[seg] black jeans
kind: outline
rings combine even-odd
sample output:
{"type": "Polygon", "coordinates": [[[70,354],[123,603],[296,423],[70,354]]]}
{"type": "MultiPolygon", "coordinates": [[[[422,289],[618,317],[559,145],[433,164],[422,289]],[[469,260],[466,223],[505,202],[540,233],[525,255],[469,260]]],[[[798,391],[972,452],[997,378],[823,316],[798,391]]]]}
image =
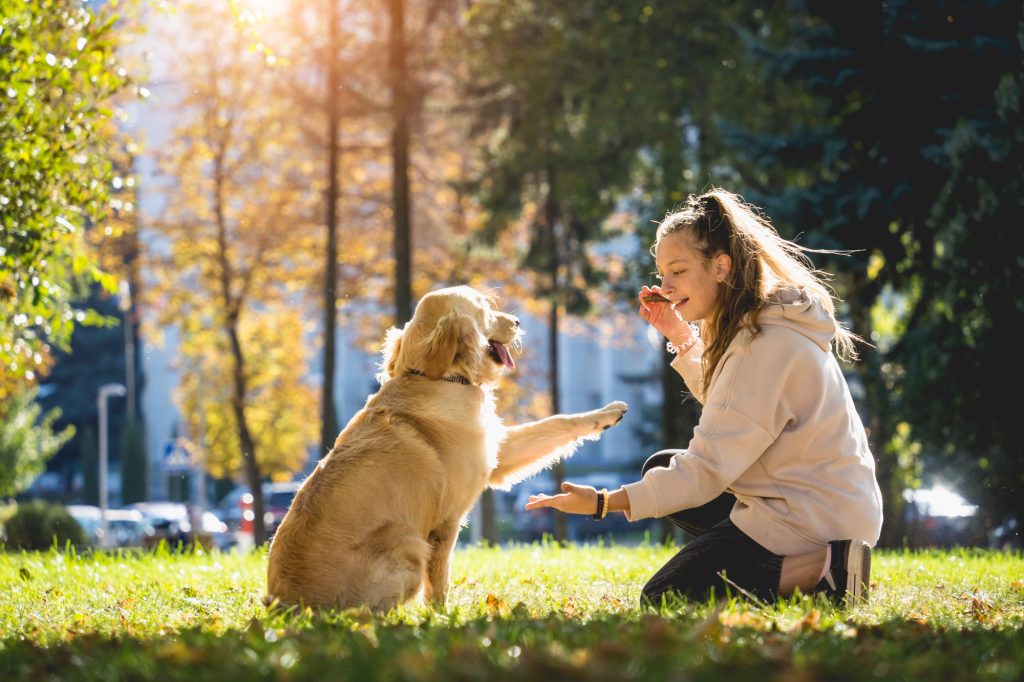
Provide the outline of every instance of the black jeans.
{"type": "MultiPolygon", "coordinates": [[[[744,591],[770,603],[777,599],[783,558],[768,551],[736,527],[728,517],[736,501],[732,494],[724,493],[716,499],[700,507],[680,511],[665,517],[694,537],[647,582],[642,591],[641,604],[658,607],[666,596],[673,595],[692,600],[705,601],[713,594],[717,599],[729,593],[742,597],[744,591]]],[[[667,450],[653,454],[643,465],[642,475],[652,468],[668,466],[670,458],[681,451],[667,450]]]]}

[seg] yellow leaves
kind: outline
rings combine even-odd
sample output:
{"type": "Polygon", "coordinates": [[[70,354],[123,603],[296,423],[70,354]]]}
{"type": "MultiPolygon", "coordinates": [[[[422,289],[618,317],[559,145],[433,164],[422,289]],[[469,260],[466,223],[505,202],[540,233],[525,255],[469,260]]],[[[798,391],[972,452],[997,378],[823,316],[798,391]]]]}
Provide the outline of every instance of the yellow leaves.
{"type": "Polygon", "coordinates": [[[971,616],[976,622],[984,624],[992,622],[995,617],[999,615],[999,611],[993,607],[991,602],[976,594],[964,592],[959,595],[959,599],[964,602],[966,606],[965,613],[971,616]]]}
{"type": "MultiPolygon", "coordinates": [[[[317,439],[316,420],[308,417],[320,412],[315,391],[305,383],[310,352],[305,343],[302,321],[296,311],[278,306],[269,306],[258,313],[250,312],[240,318],[239,337],[247,364],[245,374],[247,390],[243,407],[251,435],[256,443],[257,459],[263,471],[280,479],[302,468],[307,458],[307,448],[317,439]]],[[[233,476],[241,466],[238,430],[233,404],[233,373],[236,360],[230,352],[225,331],[217,326],[199,325],[182,340],[181,353],[184,369],[181,384],[176,396],[192,437],[203,440],[208,471],[217,476],[233,476]]]]}
{"type": "Polygon", "coordinates": [[[506,601],[488,592],[485,602],[485,607],[486,611],[489,616],[508,616],[511,611],[506,601]]]}
{"type": "MultiPolygon", "coordinates": [[[[755,629],[765,629],[770,622],[759,614],[749,611],[724,611],[719,614],[718,620],[720,624],[726,627],[743,627],[755,629]]],[[[808,619],[812,619],[813,623],[817,625],[818,617],[818,613],[816,609],[810,612],[807,616],[808,619]]],[[[798,627],[802,627],[803,621],[798,624],[798,627]]]]}

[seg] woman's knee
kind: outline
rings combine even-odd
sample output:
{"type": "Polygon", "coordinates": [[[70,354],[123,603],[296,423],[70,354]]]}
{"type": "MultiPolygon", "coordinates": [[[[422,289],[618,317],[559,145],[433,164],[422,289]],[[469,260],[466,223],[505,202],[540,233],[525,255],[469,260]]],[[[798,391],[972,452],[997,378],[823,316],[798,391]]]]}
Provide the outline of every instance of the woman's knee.
{"type": "Polygon", "coordinates": [[[650,469],[660,467],[668,467],[673,456],[685,452],[685,450],[673,449],[667,449],[655,453],[648,458],[642,466],[641,477],[650,469]]]}
{"type": "Polygon", "coordinates": [[[672,591],[663,585],[656,585],[653,580],[649,580],[641,590],[640,601],[641,608],[659,609],[664,606],[668,594],[672,591]]]}
{"type": "Polygon", "coordinates": [[[687,602],[700,599],[700,595],[674,584],[659,581],[652,579],[642,588],[640,596],[640,607],[657,610],[667,607],[671,608],[687,602]]]}

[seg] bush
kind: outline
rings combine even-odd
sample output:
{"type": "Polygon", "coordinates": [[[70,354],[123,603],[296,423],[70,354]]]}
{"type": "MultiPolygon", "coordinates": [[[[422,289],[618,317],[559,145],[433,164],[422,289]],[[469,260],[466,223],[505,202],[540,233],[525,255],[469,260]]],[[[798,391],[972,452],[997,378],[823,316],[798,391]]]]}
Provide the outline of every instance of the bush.
{"type": "Polygon", "coordinates": [[[69,540],[74,546],[82,546],[86,544],[86,538],[84,530],[62,505],[49,503],[42,501],[33,501],[19,505],[5,525],[7,549],[44,550],[53,546],[55,541],[58,548],[63,548],[69,540]]]}

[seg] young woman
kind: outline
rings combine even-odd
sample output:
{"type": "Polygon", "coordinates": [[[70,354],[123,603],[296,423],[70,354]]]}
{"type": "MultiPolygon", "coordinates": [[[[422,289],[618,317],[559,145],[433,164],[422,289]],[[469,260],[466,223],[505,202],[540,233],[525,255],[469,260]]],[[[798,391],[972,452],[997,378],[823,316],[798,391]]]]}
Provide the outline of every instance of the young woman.
{"type": "Polygon", "coordinates": [[[661,285],[641,289],[639,315],[666,337],[675,356],[672,365],[704,408],[687,449],[657,452],[644,464],[641,480],[610,492],[565,482],[561,494],[532,496],[525,508],[551,507],[564,512],[602,516],[620,510],[630,520],[665,516],[695,537],[648,581],[641,594],[644,602],[657,605],[669,593],[700,600],[729,591],[771,601],[795,592],[825,591],[837,604],[867,597],[870,574],[870,549],[879,539],[883,504],[866,435],[836,357],[855,359],[854,336],[836,321],[834,301],[821,273],[813,268],[801,247],[780,237],[765,218],[735,195],[717,188],[700,196],[691,196],[684,208],[667,216],[659,225],[653,250],[661,285]]]}

